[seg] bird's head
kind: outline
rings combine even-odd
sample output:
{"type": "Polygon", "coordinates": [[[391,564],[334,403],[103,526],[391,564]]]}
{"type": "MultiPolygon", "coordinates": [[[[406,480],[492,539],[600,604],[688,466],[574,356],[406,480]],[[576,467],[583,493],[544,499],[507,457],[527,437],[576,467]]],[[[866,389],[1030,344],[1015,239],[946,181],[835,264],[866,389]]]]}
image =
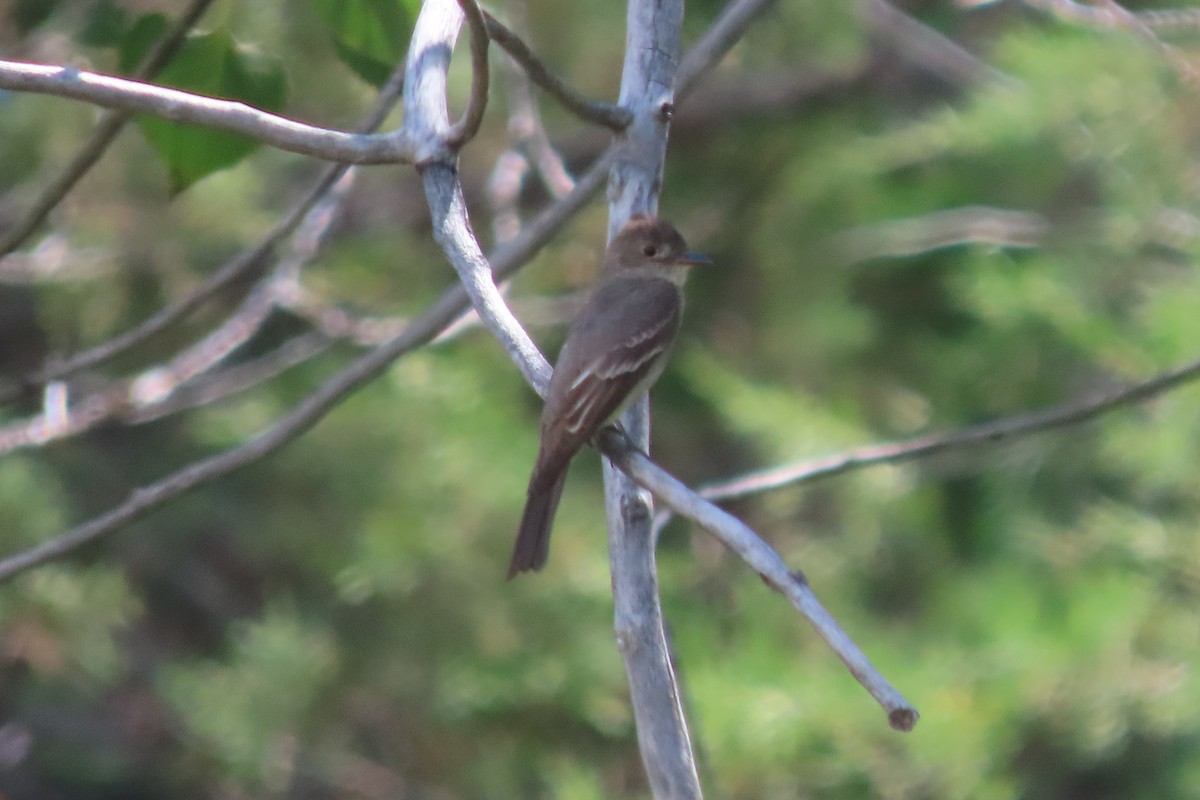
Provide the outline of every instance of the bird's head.
{"type": "Polygon", "coordinates": [[[623,272],[629,270],[656,272],[665,271],[668,278],[681,283],[688,268],[695,265],[711,263],[710,259],[698,253],[688,251],[687,245],[680,233],[669,222],[644,214],[634,214],[608,245],[605,258],[605,270],[611,272],[623,272]]]}

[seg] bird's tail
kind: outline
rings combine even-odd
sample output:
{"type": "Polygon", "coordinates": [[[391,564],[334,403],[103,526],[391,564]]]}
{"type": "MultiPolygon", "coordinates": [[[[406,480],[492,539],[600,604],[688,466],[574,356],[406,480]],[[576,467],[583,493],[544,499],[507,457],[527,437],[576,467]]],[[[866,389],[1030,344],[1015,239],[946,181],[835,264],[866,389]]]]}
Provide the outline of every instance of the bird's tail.
{"type": "Polygon", "coordinates": [[[540,570],[547,562],[552,522],[565,484],[566,470],[562,470],[549,485],[535,478],[530,484],[527,501],[521,521],[507,577],[511,579],[521,572],[540,570]]]}

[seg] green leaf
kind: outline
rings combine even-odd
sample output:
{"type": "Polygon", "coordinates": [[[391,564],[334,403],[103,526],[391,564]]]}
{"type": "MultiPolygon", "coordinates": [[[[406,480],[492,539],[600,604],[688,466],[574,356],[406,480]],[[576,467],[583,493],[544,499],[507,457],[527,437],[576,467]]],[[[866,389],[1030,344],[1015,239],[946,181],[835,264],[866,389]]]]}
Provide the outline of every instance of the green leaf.
{"type": "Polygon", "coordinates": [[[134,72],[154,44],[166,31],[168,23],[167,17],[159,12],[140,16],[122,37],[119,46],[118,71],[125,76],[134,72]]]}
{"type": "Polygon", "coordinates": [[[16,0],[8,13],[8,17],[19,33],[23,35],[28,33],[45,22],[54,12],[59,4],[59,0],[16,0]]]}
{"type": "Polygon", "coordinates": [[[330,28],[335,48],[341,60],[363,79],[375,86],[381,86],[404,56],[412,24],[412,13],[406,0],[310,0],[314,9],[330,28]]]}
{"type": "Polygon", "coordinates": [[[95,47],[117,47],[123,42],[128,24],[128,13],[112,0],[97,0],[88,10],[84,26],[79,38],[82,45],[95,47]]]}
{"type": "MultiPolygon", "coordinates": [[[[235,100],[269,111],[276,111],[283,107],[286,96],[286,81],[282,66],[278,60],[237,44],[225,29],[189,36],[177,55],[159,75],[158,82],[164,85],[218,98],[235,100]]],[[[155,117],[144,116],[138,119],[143,134],[168,167],[172,192],[177,194],[208,174],[233,166],[258,147],[258,142],[240,135],[189,125],[172,123],[155,117]]],[[[139,20],[130,35],[129,48],[122,47],[122,63],[144,45],[143,20],[139,20]]]]}

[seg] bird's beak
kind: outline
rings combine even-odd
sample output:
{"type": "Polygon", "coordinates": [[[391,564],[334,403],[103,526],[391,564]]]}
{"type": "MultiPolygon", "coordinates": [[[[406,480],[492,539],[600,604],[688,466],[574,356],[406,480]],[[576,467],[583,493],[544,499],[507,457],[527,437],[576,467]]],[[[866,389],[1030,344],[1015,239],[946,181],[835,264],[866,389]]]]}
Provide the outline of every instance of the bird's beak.
{"type": "Polygon", "coordinates": [[[714,262],[707,256],[697,252],[686,252],[676,259],[677,263],[688,265],[710,265],[714,262]]]}

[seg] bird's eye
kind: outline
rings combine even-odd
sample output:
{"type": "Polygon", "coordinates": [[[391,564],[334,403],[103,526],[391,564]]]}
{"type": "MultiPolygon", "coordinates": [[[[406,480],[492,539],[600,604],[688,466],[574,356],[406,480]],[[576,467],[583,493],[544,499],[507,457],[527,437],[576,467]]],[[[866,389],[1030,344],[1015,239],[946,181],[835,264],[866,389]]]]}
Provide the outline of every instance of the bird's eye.
{"type": "Polygon", "coordinates": [[[648,257],[652,258],[656,256],[658,252],[657,248],[653,245],[648,245],[643,248],[643,253],[648,257]]]}

